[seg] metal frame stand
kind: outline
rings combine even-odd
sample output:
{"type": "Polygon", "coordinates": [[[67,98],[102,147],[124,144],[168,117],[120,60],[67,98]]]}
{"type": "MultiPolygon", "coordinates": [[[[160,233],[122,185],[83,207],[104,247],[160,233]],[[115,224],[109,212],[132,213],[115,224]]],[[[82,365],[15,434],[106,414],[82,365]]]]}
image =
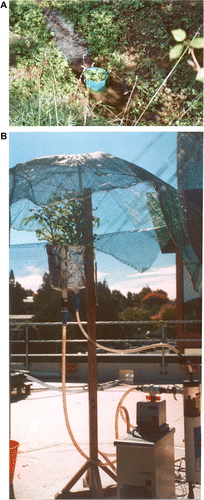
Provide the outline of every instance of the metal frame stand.
{"type": "MultiPolygon", "coordinates": [[[[89,497],[98,499],[104,497],[105,490],[102,489],[101,481],[99,471],[100,466],[113,480],[117,482],[117,475],[98,459],[98,428],[97,405],[97,364],[96,347],[92,342],[88,342],[88,376],[89,398],[89,459],[84,464],[60,492],[55,495],[55,499],[60,499],[71,498],[70,490],[78,481],[84,473],[87,473],[83,484],[89,487],[89,497]]],[[[91,189],[84,189],[83,193],[84,199],[84,208],[85,242],[91,242],[86,244],[85,255],[86,293],[87,291],[87,322],[88,334],[93,341],[96,341],[95,308],[95,304],[96,300],[95,295],[94,268],[93,240],[92,217],[92,210],[91,189]]]]}

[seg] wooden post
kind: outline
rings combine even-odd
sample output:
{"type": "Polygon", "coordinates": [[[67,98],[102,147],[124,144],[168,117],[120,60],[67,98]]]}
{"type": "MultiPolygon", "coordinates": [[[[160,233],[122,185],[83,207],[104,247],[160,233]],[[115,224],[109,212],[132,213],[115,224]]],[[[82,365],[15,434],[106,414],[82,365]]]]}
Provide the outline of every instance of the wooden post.
{"type": "MultiPolygon", "coordinates": [[[[116,473],[112,471],[98,459],[98,429],[97,406],[97,366],[96,345],[89,341],[88,344],[88,375],[89,397],[89,458],[85,464],[74,476],[63,489],[61,492],[55,495],[55,499],[66,498],[67,493],[69,495],[70,490],[85,472],[87,472],[85,482],[90,490],[90,498],[104,498],[99,471],[99,466],[115,481],[117,481],[116,473]]],[[[95,342],[96,340],[96,328],[95,313],[96,299],[94,277],[94,262],[93,241],[92,208],[91,189],[88,188],[83,190],[84,220],[85,254],[86,293],[87,297],[87,328],[89,337],[95,342]]],[[[63,299],[66,299],[66,290],[64,290],[63,299]]],[[[66,325],[63,325],[63,329],[66,329],[66,325]]],[[[109,464],[113,469],[113,464],[109,464]]],[[[65,335],[65,330],[63,330],[65,335]]]]}
{"type": "MultiPolygon", "coordinates": [[[[184,293],[183,272],[183,263],[177,249],[176,254],[176,295],[177,293],[176,300],[176,318],[178,321],[182,321],[184,317],[184,293]]],[[[178,323],[177,326],[177,339],[181,339],[183,335],[183,323],[178,323]]]]}
{"type": "MultiPolygon", "coordinates": [[[[89,395],[89,437],[90,441],[89,446],[90,459],[91,465],[89,471],[89,487],[93,494],[97,493],[99,498],[101,492],[101,486],[98,468],[98,466],[92,463],[98,461],[98,429],[97,406],[97,368],[96,347],[92,342],[88,342],[88,373],[89,395]]],[[[91,189],[88,188],[83,190],[84,204],[84,233],[86,246],[85,249],[85,261],[86,283],[87,307],[87,324],[88,334],[93,341],[96,341],[95,309],[96,301],[95,294],[94,271],[93,237],[92,220],[92,208],[91,189]]]]}

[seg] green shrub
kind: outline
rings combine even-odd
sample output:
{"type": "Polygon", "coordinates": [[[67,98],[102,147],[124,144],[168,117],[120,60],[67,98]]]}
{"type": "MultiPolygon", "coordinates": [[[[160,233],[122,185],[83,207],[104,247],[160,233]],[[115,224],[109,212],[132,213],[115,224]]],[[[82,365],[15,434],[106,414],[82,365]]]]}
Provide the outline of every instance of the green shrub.
{"type": "Polygon", "coordinates": [[[104,70],[100,69],[92,68],[88,68],[84,74],[85,81],[86,80],[91,80],[97,82],[103,81],[106,77],[106,72],[104,70]]]}

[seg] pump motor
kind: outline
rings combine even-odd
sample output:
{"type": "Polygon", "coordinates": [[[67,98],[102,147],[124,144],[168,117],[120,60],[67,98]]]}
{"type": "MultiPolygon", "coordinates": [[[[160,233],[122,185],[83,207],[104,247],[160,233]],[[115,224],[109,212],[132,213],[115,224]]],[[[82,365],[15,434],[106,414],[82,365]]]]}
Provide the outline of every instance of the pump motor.
{"type": "Polygon", "coordinates": [[[158,499],[171,498],[175,498],[174,452],[174,428],[170,428],[166,422],[166,401],[156,401],[153,396],[149,401],[142,401],[137,403],[137,427],[123,439],[118,439],[115,443],[117,450],[117,467],[118,489],[118,498],[128,499],[129,498],[139,499],[143,498],[148,499],[153,498],[158,499]]]}

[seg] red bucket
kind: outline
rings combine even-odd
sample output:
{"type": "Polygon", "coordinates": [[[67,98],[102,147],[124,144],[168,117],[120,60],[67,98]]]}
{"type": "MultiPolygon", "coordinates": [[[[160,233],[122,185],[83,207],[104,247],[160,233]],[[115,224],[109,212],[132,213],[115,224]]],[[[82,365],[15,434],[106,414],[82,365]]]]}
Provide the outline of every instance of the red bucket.
{"type": "Polygon", "coordinates": [[[10,484],[14,483],[13,482],[15,467],[16,463],[17,455],[19,444],[17,441],[11,440],[10,439],[9,446],[9,470],[10,484]]]}

